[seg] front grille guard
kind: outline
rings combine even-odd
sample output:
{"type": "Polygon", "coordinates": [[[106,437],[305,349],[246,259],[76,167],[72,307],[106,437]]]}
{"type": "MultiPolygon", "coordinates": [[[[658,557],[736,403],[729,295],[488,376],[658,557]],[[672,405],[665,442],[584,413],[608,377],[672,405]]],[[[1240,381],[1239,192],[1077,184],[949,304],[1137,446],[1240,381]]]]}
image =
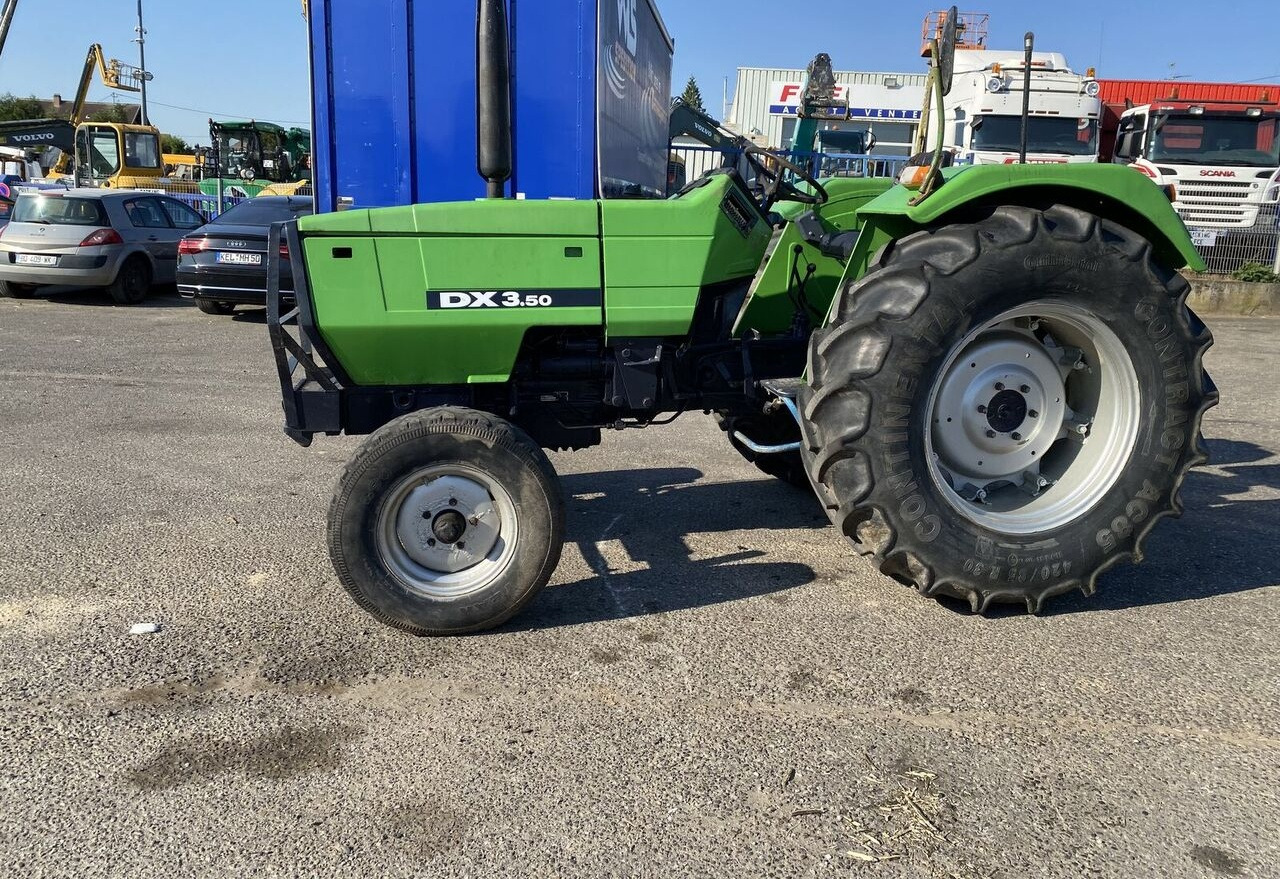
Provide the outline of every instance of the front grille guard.
{"type": "Polygon", "coordinates": [[[316,432],[334,436],[342,431],[343,387],[348,384],[339,366],[317,331],[307,275],[296,221],[272,224],[269,234],[267,258],[267,324],[280,381],[286,435],[305,447],[310,445],[316,432]],[[286,243],[293,277],[293,307],[285,312],[281,287],[281,242],[286,243]]]}

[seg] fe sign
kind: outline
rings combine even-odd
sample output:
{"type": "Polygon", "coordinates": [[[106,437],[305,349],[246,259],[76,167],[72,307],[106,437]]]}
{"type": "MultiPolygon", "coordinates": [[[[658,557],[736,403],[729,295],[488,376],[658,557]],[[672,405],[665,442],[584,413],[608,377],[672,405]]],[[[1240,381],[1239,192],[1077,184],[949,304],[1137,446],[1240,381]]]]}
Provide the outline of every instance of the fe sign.
{"type": "MultiPolygon", "coordinates": [[[[769,113],[773,115],[794,116],[798,115],[804,84],[798,81],[773,81],[770,86],[769,97],[769,113]]],[[[862,107],[850,106],[849,111],[850,118],[877,119],[904,121],[917,121],[921,119],[921,109],[862,107]]],[[[837,84],[835,90],[835,100],[843,102],[851,99],[848,84],[837,84]]]]}

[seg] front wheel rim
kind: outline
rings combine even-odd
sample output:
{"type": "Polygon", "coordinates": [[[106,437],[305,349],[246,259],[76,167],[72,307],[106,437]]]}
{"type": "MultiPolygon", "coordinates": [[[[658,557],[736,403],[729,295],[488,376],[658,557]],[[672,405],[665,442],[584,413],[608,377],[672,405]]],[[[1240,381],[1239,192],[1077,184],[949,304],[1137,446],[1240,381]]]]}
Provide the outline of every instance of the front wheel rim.
{"type": "Polygon", "coordinates": [[[1141,408],[1140,386],[1131,357],[1117,335],[1097,315],[1066,301],[1048,299],[1029,302],[1000,314],[971,331],[950,353],[930,394],[926,414],[926,449],[931,479],[952,507],[967,520],[996,532],[1023,535],[1048,532],[1080,518],[1100,502],[1120,478],[1136,444],[1141,408]]]}
{"type": "Polygon", "coordinates": [[[430,599],[455,599],[483,591],[507,571],[515,554],[519,531],[515,504],[509,493],[487,473],[469,465],[450,463],[422,466],[397,482],[380,505],[375,530],[378,554],[389,572],[411,592],[430,599]]]}

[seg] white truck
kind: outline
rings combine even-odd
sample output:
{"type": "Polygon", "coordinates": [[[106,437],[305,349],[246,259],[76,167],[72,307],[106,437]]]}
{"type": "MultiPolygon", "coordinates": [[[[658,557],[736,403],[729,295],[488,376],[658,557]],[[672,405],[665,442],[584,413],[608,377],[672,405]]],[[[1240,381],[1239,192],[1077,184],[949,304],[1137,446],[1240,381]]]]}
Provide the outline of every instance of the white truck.
{"type": "MultiPolygon", "coordinates": [[[[948,150],[954,154],[956,162],[976,164],[1011,164],[1019,161],[1025,63],[1025,53],[1020,50],[961,49],[956,51],[954,82],[947,107],[948,150]]],[[[1082,75],[1071,70],[1063,54],[1040,51],[1032,54],[1027,150],[1028,163],[1090,163],[1098,161],[1100,120],[1102,111],[1098,84],[1091,69],[1082,75]]]]}

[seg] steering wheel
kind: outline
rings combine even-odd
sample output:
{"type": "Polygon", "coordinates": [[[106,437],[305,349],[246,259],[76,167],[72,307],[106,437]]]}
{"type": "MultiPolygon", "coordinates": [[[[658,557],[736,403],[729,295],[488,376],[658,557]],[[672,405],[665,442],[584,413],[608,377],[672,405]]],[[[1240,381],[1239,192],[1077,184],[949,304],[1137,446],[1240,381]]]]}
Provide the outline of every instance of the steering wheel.
{"type": "Polygon", "coordinates": [[[743,154],[761,179],[765,181],[762,194],[761,211],[767,214],[774,204],[782,199],[816,205],[829,201],[829,194],[818,180],[806,169],[784,158],[754,145],[749,145],[744,150],[743,154]],[[804,191],[788,180],[785,172],[789,172],[814,189],[812,193],[804,191]]]}

